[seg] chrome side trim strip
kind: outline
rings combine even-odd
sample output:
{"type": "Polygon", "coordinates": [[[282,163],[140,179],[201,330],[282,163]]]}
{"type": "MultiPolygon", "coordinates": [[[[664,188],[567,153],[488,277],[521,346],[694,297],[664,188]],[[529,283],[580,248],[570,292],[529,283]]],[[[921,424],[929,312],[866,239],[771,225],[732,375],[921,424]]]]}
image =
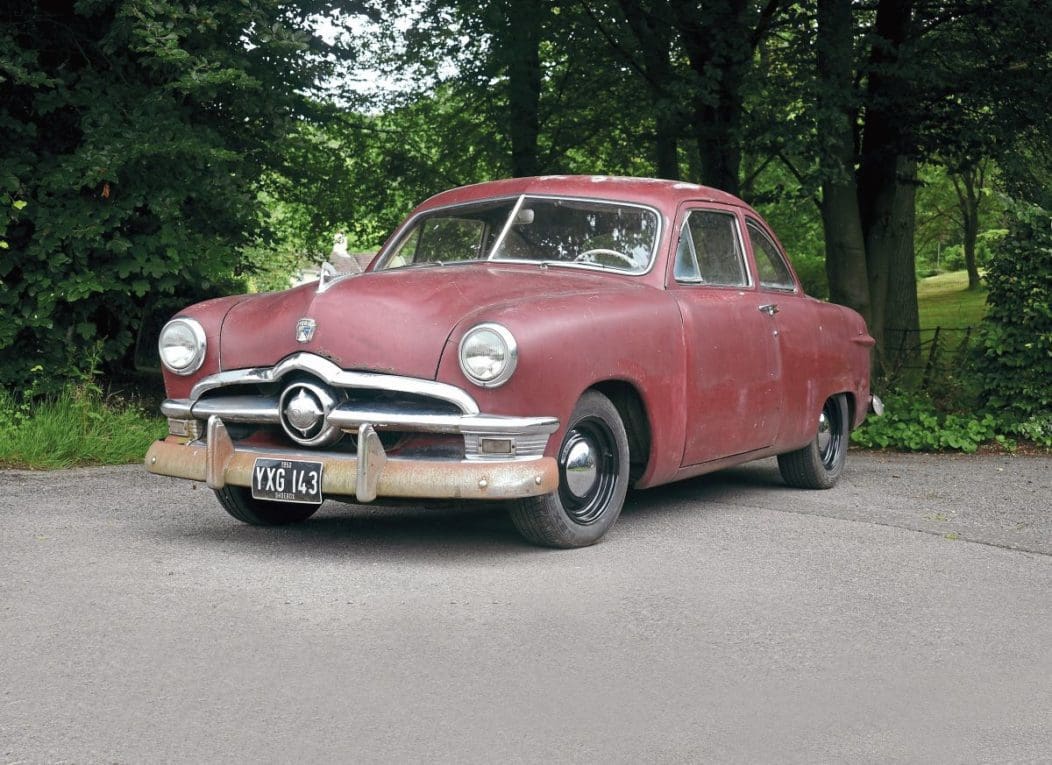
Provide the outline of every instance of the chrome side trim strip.
{"type": "Polygon", "coordinates": [[[352,409],[337,408],[328,415],[328,422],[348,431],[357,431],[362,424],[370,424],[375,427],[418,432],[472,434],[504,434],[508,435],[551,434],[560,427],[556,417],[518,417],[480,414],[464,416],[437,414],[403,413],[378,410],[352,409]]]}
{"type": "MultiPolygon", "coordinates": [[[[327,422],[348,432],[357,432],[362,425],[369,424],[376,428],[431,433],[445,433],[471,435],[544,436],[544,440],[559,427],[558,418],[545,416],[532,417],[474,414],[458,415],[399,410],[394,408],[358,408],[347,402],[328,413],[327,422]]],[[[192,405],[186,400],[165,400],[160,409],[168,417],[207,419],[215,415],[230,423],[279,423],[280,417],[277,399],[248,396],[228,396],[201,400],[192,405]]]]}
{"type": "Polygon", "coordinates": [[[163,416],[178,419],[188,419],[192,417],[192,407],[190,399],[166,399],[161,403],[160,410],[163,416]]]}
{"type": "Polygon", "coordinates": [[[280,423],[280,417],[277,399],[251,396],[246,395],[207,399],[199,401],[192,406],[193,417],[200,419],[206,419],[213,415],[220,416],[225,422],[255,423],[280,423]]]}
{"type": "Polygon", "coordinates": [[[418,378],[363,372],[345,371],[333,362],[314,354],[302,352],[291,355],[274,366],[225,371],[203,378],[191,389],[190,402],[197,402],[205,392],[224,386],[244,384],[265,384],[274,382],[290,372],[301,371],[310,373],[336,388],[376,389],[431,397],[448,402],[458,407],[464,414],[473,415],[480,413],[478,405],[470,395],[456,386],[418,378]]]}

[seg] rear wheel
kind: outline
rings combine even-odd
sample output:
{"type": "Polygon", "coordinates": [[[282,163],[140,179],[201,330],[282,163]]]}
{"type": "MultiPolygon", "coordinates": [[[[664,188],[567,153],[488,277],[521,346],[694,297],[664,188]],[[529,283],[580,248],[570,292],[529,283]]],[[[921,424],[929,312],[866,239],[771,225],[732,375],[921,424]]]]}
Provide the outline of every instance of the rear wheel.
{"type": "Polygon", "coordinates": [[[319,509],[320,505],[285,502],[264,501],[253,498],[249,489],[236,486],[227,486],[221,489],[214,490],[217,498],[224,509],[233,517],[245,523],[258,526],[269,526],[284,525],[301,522],[309,518],[319,509]]]}
{"type": "Polygon", "coordinates": [[[827,399],[819,417],[816,436],[805,448],[778,456],[779,469],[786,483],[796,488],[821,489],[832,488],[837,482],[844,468],[850,432],[849,413],[846,398],[842,393],[827,399]]]}
{"type": "Polygon", "coordinates": [[[605,396],[595,390],[583,395],[571,416],[558,456],[560,483],[558,491],[548,495],[513,501],[510,511],[511,517],[519,532],[529,541],[546,546],[564,548],[582,547],[595,543],[609,530],[621,512],[629,482],[629,455],[627,434],[617,409],[605,396]]]}

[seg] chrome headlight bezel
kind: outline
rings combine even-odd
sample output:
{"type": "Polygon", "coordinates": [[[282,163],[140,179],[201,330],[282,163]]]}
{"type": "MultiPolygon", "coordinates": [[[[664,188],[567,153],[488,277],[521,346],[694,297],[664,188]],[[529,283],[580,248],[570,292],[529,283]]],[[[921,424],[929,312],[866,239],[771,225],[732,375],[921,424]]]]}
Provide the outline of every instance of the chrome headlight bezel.
{"type": "Polygon", "coordinates": [[[169,371],[175,374],[183,376],[192,374],[200,369],[204,361],[207,348],[207,342],[204,330],[200,323],[189,317],[180,317],[171,320],[165,324],[160,333],[158,341],[158,351],[162,365],[169,371]],[[171,331],[184,331],[188,331],[194,343],[193,352],[189,360],[184,366],[178,367],[169,362],[165,352],[165,335],[171,331]]]}
{"type": "Polygon", "coordinates": [[[486,322],[474,326],[465,333],[458,346],[458,360],[461,371],[469,381],[482,388],[496,388],[507,382],[513,375],[517,366],[518,354],[517,342],[511,332],[503,325],[492,322],[486,322]],[[490,377],[478,374],[471,366],[465,355],[472,341],[487,333],[498,339],[496,345],[502,348],[503,365],[496,374],[490,377]]]}

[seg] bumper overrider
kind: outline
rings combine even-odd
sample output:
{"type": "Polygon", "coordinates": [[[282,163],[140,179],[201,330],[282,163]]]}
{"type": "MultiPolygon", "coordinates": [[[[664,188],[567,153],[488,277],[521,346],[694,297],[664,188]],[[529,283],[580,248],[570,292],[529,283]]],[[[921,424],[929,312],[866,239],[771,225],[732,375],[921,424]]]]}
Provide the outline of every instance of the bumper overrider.
{"type": "Polygon", "coordinates": [[[504,499],[543,495],[558,490],[559,476],[556,460],[543,456],[549,436],[560,427],[557,418],[490,415],[481,413],[472,396],[458,387],[433,381],[383,374],[347,371],[319,356],[300,352],[272,367],[225,371],[202,379],[192,388],[189,398],[164,400],[160,410],[168,418],[170,436],[153,444],[144,458],[148,472],[203,482],[215,490],[230,486],[250,487],[256,459],[307,460],[322,463],[322,494],[353,497],[364,503],[380,497],[425,498],[504,499]],[[386,430],[403,433],[460,435],[464,442],[463,457],[415,455],[411,457],[388,456],[378,434],[386,430]],[[276,446],[234,440],[227,426],[281,426],[291,444],[276,446]],[[358,438],[354,454],[329,448],[345,437],[358,438]]]}

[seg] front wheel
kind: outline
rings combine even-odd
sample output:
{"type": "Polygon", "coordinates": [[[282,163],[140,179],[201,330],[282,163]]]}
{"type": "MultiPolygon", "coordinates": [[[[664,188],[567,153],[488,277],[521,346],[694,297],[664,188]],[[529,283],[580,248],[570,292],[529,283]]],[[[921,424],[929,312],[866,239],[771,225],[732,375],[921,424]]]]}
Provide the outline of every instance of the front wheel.
{"type": "Polygon", "coordinates": [[[829,489],[835,485],[843,471],[850,433],[849,413],[846,398],[842,393],[827,399],[818,420],[816,437],[804,448],[778,456],[778,463],[781,474],[786,483],[796,488],[819,489],[829,489]]]}
{"type": "Polygon", "coordinates": [[[510,509],[511,518],[520,533],[531,542],[549,547],[572,548],[593,545],[609,530],[621,512],[629,482],[629,451],[626,430],[616,407],[598,391],[587,391],[572,412],[558,455],[560,482],[558,491],[544,496],[515,500],[510,509]]]}
{"type": "Polygon", "coordinates": [[[249,489],[236,486],[227,486],[221,489],[214,490],[219,503],[233,517],[245,523],[258,526],[267,526],[284,525],[301,522],[309,518],[319,509],[320,505],[274,501],[259,500],[252,497],[249,489]]]}

